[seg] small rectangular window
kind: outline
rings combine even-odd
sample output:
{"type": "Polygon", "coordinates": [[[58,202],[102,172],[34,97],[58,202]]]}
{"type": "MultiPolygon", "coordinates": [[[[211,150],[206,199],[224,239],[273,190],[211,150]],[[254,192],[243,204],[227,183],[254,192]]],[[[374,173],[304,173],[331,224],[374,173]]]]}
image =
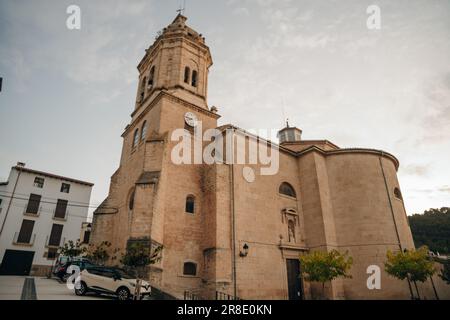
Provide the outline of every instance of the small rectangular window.
{"type": "Polygon", "coordinates": [[[47,259],[52,260],[54,260],[56,258],[57,252],[58,249],[54,248],[49,248],[47,254],[47,259]]]}
{"type": "Polygon", "coordinates": [[[34,182],[34,184],[33,185],[38,188],[43,188],[45,179],[41,177],[35,177],[34,182]]]}
{"type": "Polygon", "coordinates": [[[197,265],[194,263],[190,262],[186,262],[185,264],[184,262],[183,273],[184,275],[195,276],[197,272],[197,265]]]}
{"type": "Polygon", "coordinates": [[[186,198],[185,211],[186,213],[190,213],[192,214],[194,213],[195,205],[195,198],[191,196],[189,196],[186,198]]]}
{"type": "Polygon", "coordinates": [[[61,188],[60,192],[67,193],[69,193],[70,189],[70,184],[64,183],[61,184],[61,188]]]}

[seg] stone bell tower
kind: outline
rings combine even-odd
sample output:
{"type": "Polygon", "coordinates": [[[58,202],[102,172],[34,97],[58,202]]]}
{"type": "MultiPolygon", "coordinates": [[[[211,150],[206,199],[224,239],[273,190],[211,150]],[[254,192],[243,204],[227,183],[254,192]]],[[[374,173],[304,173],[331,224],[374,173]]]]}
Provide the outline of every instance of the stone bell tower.
{"type": "Polygon", "coordinates": [[[208,48],[205,44],[205,38],[193,29],[186,25],[187,18],[179,14],[170,25],[161,30],[158,34],[155,42],[147,49],[144,57],[137,67],[140,74],[136,102],[136,109],[148,99],[151,99],[158,91],[165,90],[176,96],[190,101],[203,108],[207,109],[207,105],[206,101],[207,95],[208,69],[212,64],[212,59],[208,48]]]}
{"type": "Polygon", "coordinates": [[[131,114],[131,120],[122,134],[123,144],[119,167],[111,178],[109,195],[94,213],[92,243],[111,242],[112,247],[125,251],[131,243],[138,241],[151,245],[163,245],[162,259],[149,268],[149,277],[153,285],[175,295],[182,295],[184,290],[202,287],[202,276],[206,268],[203,264],[205,246],[203,242],[204,234],[211,230],[205,215],[211,211],[208,197],[204,196],[206,170],[204,165],[176,164],[172,157],[174,148],[179,143],[172,138],[175,131],[181,130],[192,142],[194,137],[191,133],[217,127],[218,115],[215,108],[208,108],[207,101],[208,68],[212,65],[212,58],[203,36],[186,25],[187,18],[179,13],[172,23],[159,32],[154,42],[146,51],[144,56],[138,65],[139,77],[135,106],[131,114]]]}

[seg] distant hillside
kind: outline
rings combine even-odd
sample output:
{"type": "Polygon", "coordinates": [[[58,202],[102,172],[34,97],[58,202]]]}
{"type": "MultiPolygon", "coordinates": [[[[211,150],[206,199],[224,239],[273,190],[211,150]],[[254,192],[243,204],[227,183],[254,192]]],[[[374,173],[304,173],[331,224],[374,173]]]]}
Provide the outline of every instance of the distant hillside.
{"type": "Polygon", "coordinates": [[[450,254],[450,208],[446,207],[443,207],[439,209],[431,209],[427,210],[422,214],[415,214],[409,217],[410,226],[416,247],[417,248],[423,245],[427,245],[431,251],[440,253],[441,254],[450,254]]]}

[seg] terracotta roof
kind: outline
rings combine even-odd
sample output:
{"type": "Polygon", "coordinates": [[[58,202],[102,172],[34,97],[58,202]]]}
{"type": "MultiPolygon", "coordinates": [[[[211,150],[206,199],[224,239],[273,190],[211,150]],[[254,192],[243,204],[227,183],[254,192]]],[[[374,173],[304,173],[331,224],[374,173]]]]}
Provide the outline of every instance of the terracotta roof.
{"type": "Polygon", "coordinates": [[[12,169],[16,169],[16,170],[30,173],[49,177],[70,182],[81,184],[89,186],[93,186],[94,184],[93,183],[75,179],[58,175],[46,172],[31,169],[24,167],[17,166],[13,166],[12,169]]]}

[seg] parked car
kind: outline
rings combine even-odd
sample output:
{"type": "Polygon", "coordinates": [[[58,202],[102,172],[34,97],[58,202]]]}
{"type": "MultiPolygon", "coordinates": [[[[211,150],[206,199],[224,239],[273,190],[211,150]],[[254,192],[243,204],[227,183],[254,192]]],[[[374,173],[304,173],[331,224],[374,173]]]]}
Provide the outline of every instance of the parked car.
{"type": "MultiPolygon", "coordinates": [[[[86,267],[80,274],[80,284],[75,286],[75,294],[80,296],[84,295],[88,292],[94,292],[100,294],[111,294],[116,296],[120,300],[125,300],[132,299],[135,294],[137,279],[134,277],[128,274],[123,270],[118,268],[102,267],[86,267]]],[[[149,283],[145,281],[141,281],[141,287],[140,291],[141,299],[151,294],[151,287],[149,283]]]]}
{"type": "Polygon", "coordinates": [[[55,265],[53,272],[61,281],[64,281],[71,275],[67,273],[67,270],[70,265],[75,265],[79,267],[81,272],[83,270],[87,267],[94,267],[95,265],[91,263],[88,259],[81,257],[70,258],[65,256],[60,256],[62,257],[59,257],[55,265]]]}

